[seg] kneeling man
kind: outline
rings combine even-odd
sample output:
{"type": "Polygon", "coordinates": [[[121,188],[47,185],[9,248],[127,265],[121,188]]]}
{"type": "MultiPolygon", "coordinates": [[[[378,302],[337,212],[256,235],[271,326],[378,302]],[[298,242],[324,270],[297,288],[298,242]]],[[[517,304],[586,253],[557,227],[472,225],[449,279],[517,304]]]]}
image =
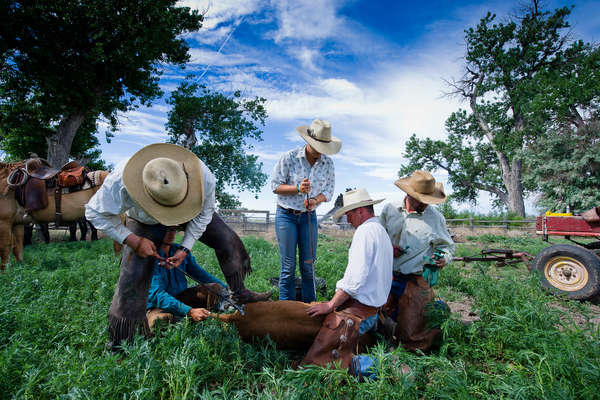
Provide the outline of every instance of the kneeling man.
{"type": "Polygon", "coordinates": [[[365,189],[347,191],[343,196],[343,206],[334,215],[335,222],[345,214],[349,223],[356,228],[348,255],[348,263],[343,278],[337,282],[335,296],[329,301],[312,305],[307,311],[311,317],[328,314],[313,344],[301,364],[314,364],[324,366],[331,362],[340,361],[342,367],[348,368],[357,346],[358,338],[375,324],[377,309],[385,304],[392,283],[393,249],[390,239],[386,231],[374,214],[373,205],[384,200],[372,200],[365,189]]]}
{"type": "MultiPolygon", "coordinates": [[[[226,285],[217,278],[207,272],[197,264],[195,258],[189,253],[179,267],[170,269],[164,268],[158,260],[154,263],[154,270],[148,296],[147,315],[148,323],[150,330],[158,319],[171,321],[180,319],[187,315],[195,321],[201,321],[209,317],[209,309],[219,307],[223,297],[228,295],[226,285]],[[195,280],[202,284],[188,288],[186,274],[190,275],[195,280]]],[[[164,258],[171,257],[182,247],[174,242],[176,230],[168,230],[159,249],[159,255],[164,258]]]]}

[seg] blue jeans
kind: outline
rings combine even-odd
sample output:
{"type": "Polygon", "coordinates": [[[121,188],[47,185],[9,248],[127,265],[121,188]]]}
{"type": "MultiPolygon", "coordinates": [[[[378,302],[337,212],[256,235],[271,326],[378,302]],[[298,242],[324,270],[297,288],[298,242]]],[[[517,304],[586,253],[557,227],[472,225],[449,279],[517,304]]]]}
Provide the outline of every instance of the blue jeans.
{"type": "Polygon", "coordinates": [[[311,302],[316,300],[316,293],[314,277],[314,261],[316,254],[318,229],[315,211],[298,214],[277,207],[275,222],[275,229],[280,251],[280,260],[281,264],[279,286],[279,300],[296,300],[295,280],[296,260],[296,248],[299,248],[302,301],[311,302]],[[309,218],[310,220],[310,235],[309,232],[309,218]],[[310,239],[312,239],[312,252],[311,247],[310,239]]]}

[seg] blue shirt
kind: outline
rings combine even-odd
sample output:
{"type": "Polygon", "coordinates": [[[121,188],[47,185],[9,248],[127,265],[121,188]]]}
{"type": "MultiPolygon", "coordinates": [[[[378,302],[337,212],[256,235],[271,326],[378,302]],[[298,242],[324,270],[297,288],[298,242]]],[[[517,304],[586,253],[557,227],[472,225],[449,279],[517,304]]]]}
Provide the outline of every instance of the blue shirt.
{"type": "MultiPolygon", "coordinates": [[[[331,200],[334,191],[335,179],[334,165],[332,159],[328,156],[323,154],[317,159],[312,167],[306,158],[305,150],[305,146],[303,146],[284,153],[274,168],[271,183],[271,187],[274,192],[281,184],[286,184],[295,186],[301,183],[303,179],[308,178],[311,184],[311,189],[308,197],[315,197],[320,194],[324,195],[327,201],[331,200]]],[[[292,195],[277,195],[277,204],[284,208],[289,208],[301,211],[305,210],[304,205],[305,193],[299,193],[292,195]]]]}
{"type": "MultiPolygon", "coordinates": [[[[158,259],[154,265],[154,271],[149,291],[147,310],[153,307],[162,309],[178,316],[184,316],[190,311],[191,307],[174,298],[188,288],[186,276],[182,271],[186,271],[191,276],[198,281],[202,283],[218,283],[226,288],[224,283],[212,275],[207,272],[197,264],[195,258],[189,253],[178,268],[169,269],[158,266],[158,259]]],[[[181,246],[177,244],[173,244],[168,252],[171,257],[181,246]]],[[[166,255],[159,249],[159,254],[164,257],[166,255]]]]}

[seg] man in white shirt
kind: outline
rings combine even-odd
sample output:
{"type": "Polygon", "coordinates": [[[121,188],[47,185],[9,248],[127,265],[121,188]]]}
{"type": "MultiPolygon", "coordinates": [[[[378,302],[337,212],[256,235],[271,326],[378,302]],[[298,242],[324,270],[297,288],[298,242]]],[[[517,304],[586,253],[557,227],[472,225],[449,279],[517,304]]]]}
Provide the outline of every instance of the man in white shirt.
{"type": "Polygon", "coordinates": [[[187,256],[195,241],[199,239],[214,249],[226,279],[238,302],[243,303],[268,299],[270,293],[261,294],[252,292],[245,288],[243,281],[245,274],[251,271],[249,257],[240,239],[222,220],[215,212],[215,178],[206,165],[194,154],[183,147],[172,144],[159,143],[147,146],[138,151],[126,162],[121,163],[108,176],[101,187],[86,205],[86,218],[97,228],[116,241],[125,244],[119,278],[108,316],[110,345],[115,349],[124,340],[131,339],[135,333],[150,335],[146,314],[149,288],[156,258],[161,258],[157,252],[168,228],[185,224],[185,233],[179,249],[160,264],[166,268],[177,268],[187,256]],[[122,223],[120,215],[126,213],[126,224],[122,223]]]}
{"type": "Polygon", "coordinates": [[[356,229],[348,255],[348,263],[343,278],[337,282],[335,296],[329,301],[312,305],[307,311],[310,316],[327,315],[315,340],[301,364],[326,365],[331,362],[341,361],[341,366],[348,368],[357,345],[358,337],[372,327],[376,321],[377,309],[385,304],[392,282],[393,249],[389,237],[373,211],[373,205],[384,200],[372,200],[365,189],[347,191],[343,196],[343,206],[333,216],[336,221],[345,214],[350,224],[356,229]]]}
{"type": "Polygon", "coordinates": [[[430,205],[443,203],[446,198],[441,182],[436,183],[432,175],[427,171],[417,170],[411,176],[396,180],[395,185],[407,194],[400,204],[386,204],[381,212],[380,219],[391,239],[394,249],[394,280],[387,304],[382,308],[385,318],[386,335],[400,340],[405,348],[412,351],[419,350],[426,351],[431,347],[440,331],[436,329],[427,329],[425,318],[425,307],[433,302],[434,294],[431,288],[437,281],[437,273],[452,259],[455,249],[454,243],[449,235],[443,215],[430,205]]]}

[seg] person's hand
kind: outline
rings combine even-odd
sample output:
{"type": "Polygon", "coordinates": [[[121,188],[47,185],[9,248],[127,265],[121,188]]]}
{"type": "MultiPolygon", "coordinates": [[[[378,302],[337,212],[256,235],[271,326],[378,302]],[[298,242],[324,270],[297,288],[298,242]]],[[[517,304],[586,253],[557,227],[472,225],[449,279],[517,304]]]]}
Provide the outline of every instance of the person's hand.
{"type": "Polygon", "coordinates": [[[308,178],[304,178],[300,184],[299,187],[300,192],[302,193],[309,194],[311,189],[310,182],[308,178]]]}
{"type": "Polygon", "coordinates": [[[202,321],[208,318],[210,314],[210,313],[207,309],[203,308],[192,308],[188,313],[188,314],[193,320],[197,322],[202,321]]]}
{"type": "Polygon", "coordinates": [[[150,256],[154,257],[158,256],[156,247],[153,242],[148,239],[139,236],[132,233],[125,239],[125,244],[132,248],[136,254],[140,257],[145,258],[150,256]]]}
{"type": "Polygon", "coordinates": [[[406,249],[409,247],[407,245],[407,248],[402,248],[402,247],[397,245],[393,245],[393,257],[396,258],[400,257],[401,256],[406,253],[406,249]]]}
{"type": "Polygon", "coordinates": [[[446,264],[446,260],[443,258],[441,258],[437,260],[436,259],[435,263],[437,267],[441,270],[446,264]]]}
{"type": "Polygon", "coordinates": [[[304,207],[310,211],[312,211],[314,208],[318,203],[316,199],[315,198],[311,198],[307,200],[305,198],[304,203],[304,207]]]}
{"type": "Polygon", "coordinates": [[[174,255],[166,259],[166,268],[170,269],[178,267],[185,259],[187,255],[187,254],[184,250],[180,249],[178,249],[174,255]]]}
{"type": "Polygon", "coordinates": [[[310,317],[314,317],[320,315],[328,314],[332,312],[333,311],[333,307],[328,303],[330,302],[320,302],[322,303],[315,304],[311,306],[307,309],[307,313],[310,317]]]}

